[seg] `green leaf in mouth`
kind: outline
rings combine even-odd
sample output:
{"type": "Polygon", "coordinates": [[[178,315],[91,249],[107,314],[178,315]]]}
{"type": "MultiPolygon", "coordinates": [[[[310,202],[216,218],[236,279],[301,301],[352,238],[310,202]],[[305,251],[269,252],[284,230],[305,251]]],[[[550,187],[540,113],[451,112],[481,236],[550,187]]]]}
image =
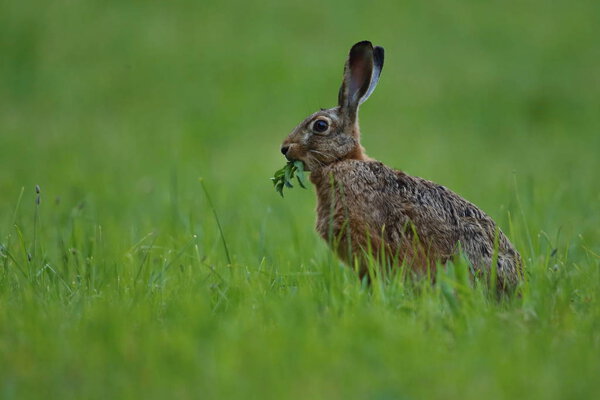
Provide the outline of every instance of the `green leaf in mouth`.
{"type": "Polygon", "coordinates": [[[283,191],[284,187],[293,188],[292,182],[295,177],[301,187],[306,189],[307,185],[306,177],[304,169],[304,165],[302,161],[298,160],[296,161],[290,161],[282,168],[276,171],[271,179],[276,190],[283,198],[283,191]]]}

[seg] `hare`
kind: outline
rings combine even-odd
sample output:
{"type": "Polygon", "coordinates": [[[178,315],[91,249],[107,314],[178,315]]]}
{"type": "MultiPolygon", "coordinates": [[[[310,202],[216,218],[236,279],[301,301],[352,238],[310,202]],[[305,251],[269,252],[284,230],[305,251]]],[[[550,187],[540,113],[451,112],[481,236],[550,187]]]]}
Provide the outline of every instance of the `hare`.
{"type": "Polygon", "coordinates": [[[358,108],[373,92],[378,82],[384,62],[384,48],[373,47],[370,41],[362,41],[352,46],[346,64],[336,107],[315,112],[299,124],[282,143],[281,151],[289,161],[301,160],[310,174],[310,180],[317,190],[317,216],[316,229],[345,263],[357,267],[361,277],[368,277],[368,254],[377,254],[377,259],[392,265],[404,264],[416,272],[434,271],[437,265],[443,265],[460,251],[467,257],[473,274],[487,274],[494,259],[497,263],[497,283],[500,290],[515,287],[522,275],[521,256],[491,218],[476,206],[445,187],[391,168],[367,156],[361,144],[358,120],[358,108]]]}

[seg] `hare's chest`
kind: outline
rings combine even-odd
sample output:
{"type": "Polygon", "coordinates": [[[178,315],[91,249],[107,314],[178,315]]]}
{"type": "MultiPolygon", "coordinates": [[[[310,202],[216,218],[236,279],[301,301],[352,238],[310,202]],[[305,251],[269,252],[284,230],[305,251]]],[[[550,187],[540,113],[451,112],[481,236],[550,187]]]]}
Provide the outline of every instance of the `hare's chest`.
{"type": "Polygon", "coordinates": [[[347,232],[353,236],[360,235],[371,235],[379,231],[385,219],[381,217],[381,207],[377,206],[374,200],[368,195],[369,191],[356,191],[346,186],[340,184],[335,188],[328,188],[318,192],[316,230],[325,241],[332,241],[340,240],[347,232]]]}
{"type": "Polygon", "coordinates": [[[338,199],[332,198],[323,199],[319,198],[317,205],[317,213],[316,230],[322,238],[328,241],[339,235],[344,228],[344,226],[349,224],[350,217],[348,208],[338,199]]]}

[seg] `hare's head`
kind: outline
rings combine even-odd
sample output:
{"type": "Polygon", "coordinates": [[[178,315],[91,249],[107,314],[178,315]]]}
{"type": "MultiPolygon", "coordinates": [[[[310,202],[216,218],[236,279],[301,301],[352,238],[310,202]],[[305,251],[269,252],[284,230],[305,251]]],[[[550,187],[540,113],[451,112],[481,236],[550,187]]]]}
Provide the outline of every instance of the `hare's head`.
{"type": "Polygon", "coordinates": [[[338,105],[330,109],[323,109],[311,115],[299,124],[285,140],[282,145],[281,150],[288,160],[302,160],[309,171],[339,160],[348,159],[361,159],[365,158],[360,142],[360,135],[358,123],[358,108],[371,94],[376,86],[384,63],[384,49],[380,47],[373,47],[371,42],[365,41],[356,44],[351,48],[348,59],[345,65],[343,81],[338,96],[338,105]]]}

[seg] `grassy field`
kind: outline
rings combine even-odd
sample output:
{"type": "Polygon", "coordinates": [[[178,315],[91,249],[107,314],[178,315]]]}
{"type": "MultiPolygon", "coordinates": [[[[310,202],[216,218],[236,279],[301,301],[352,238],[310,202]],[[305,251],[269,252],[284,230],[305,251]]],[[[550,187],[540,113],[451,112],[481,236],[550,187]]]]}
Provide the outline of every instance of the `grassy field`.
{"type": "Polygon", "coordinates": [[[301,1],[28,1],[9,0],[0,4],[0,398],[107,399],[111,398],[474,399],[592,399],[600,396],[600,26],[599,1],[435,1],[431,2],[301,1]],[[267,178],[284,163],[278,147],[289,131],[310,112],[334,105],[348,47],[366,38],[386,48],[386,63],[378,89],[361,110],[362,139],[369,154],[392,166],[448,186],[492,215],[524,256],[528,276],[520,297],[496,301],[484,289],[467,285],[460,265],[442,272],[437,285],[391,279],[366,288],[328,250],[314,232],[314,190],[293,189],[281,200],[267,178]],[[221,221],[227,253],[201,184],[205,185],[221,221]]]}

